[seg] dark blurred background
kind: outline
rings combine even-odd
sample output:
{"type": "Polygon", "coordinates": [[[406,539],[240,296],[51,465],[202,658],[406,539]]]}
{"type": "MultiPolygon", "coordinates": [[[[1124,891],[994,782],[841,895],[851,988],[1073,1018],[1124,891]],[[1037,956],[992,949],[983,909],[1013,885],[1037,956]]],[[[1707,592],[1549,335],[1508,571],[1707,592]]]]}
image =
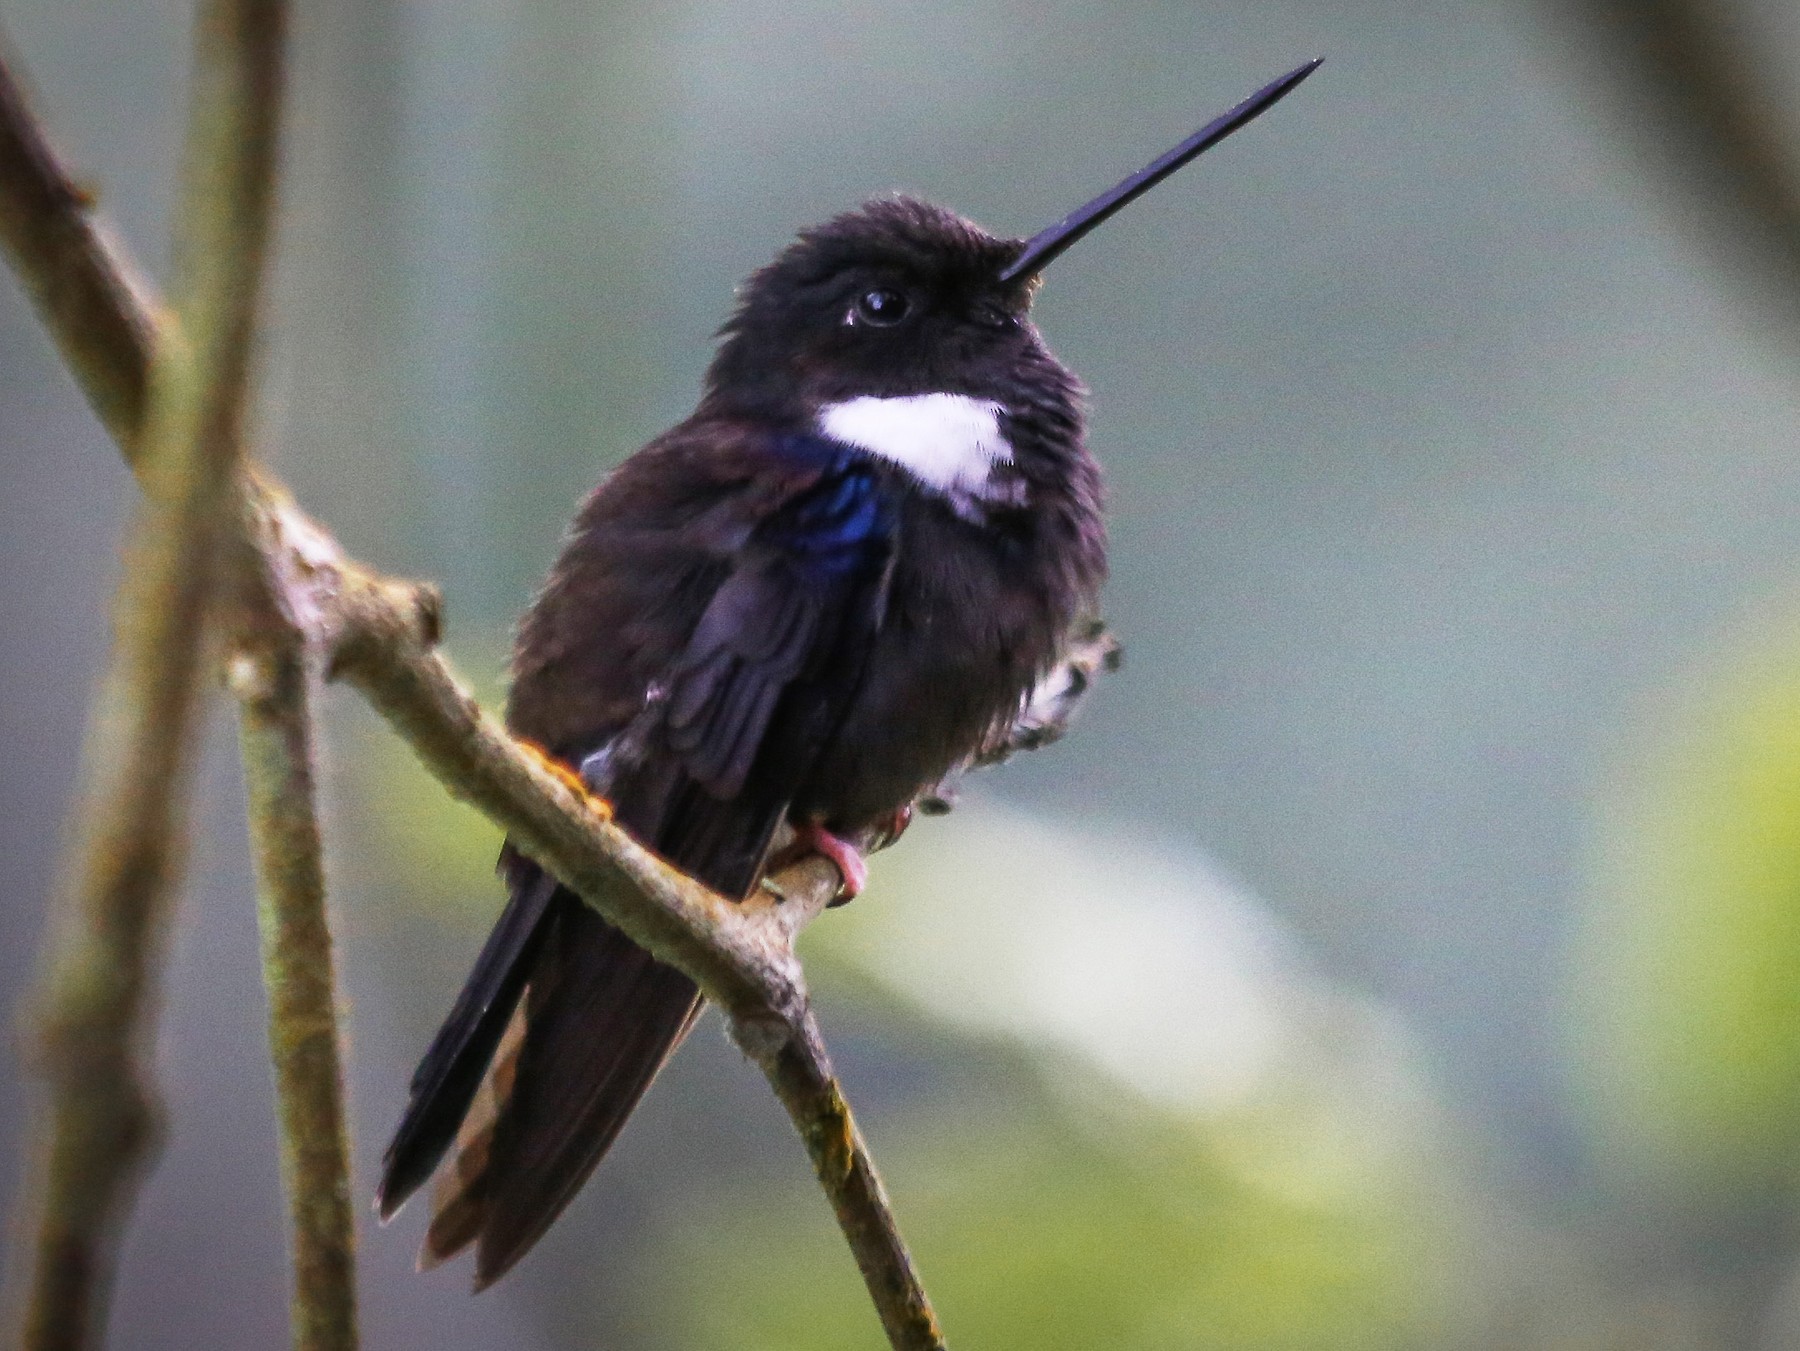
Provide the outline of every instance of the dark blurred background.
{"type": "MultiPolygon", "coordinates": [[[[967,1347],[1692,1349],[1800,1346],[1800,456],[1800,17],[1780,0],[1319,0],[1271,4],[591,0],[301,2],[262,438],[281,471],[359,556],[444,585],[452,656],[496,700],[507,636],[578,497],[606,468],[687,411],[735,282],[806,224],[895,187],[924,193],[1005,232],[1032,232],[1302,57],[1330,60],[1295,98],[1075,251],[1049,277],[1038,319],[1093,392],[1092,442],[1110,470],[1115,551],[1107,608],[1129,657],[1064,744],[999,770],[877,862],[872,892],[808,936],[822,1015],[955,1344],[967,1347]]],[[[778,1108],[710,1021],[684,1050],[577,1205],[515,1277],[473,1301],[458,1270],[413,1276],[418,1214],[361,1235],[370,1347],[849,1348],[881,1344],[852,1267],[778,1108]]],[[[112,1341],[129,1348],[275,1346],[284,1338],[285,1271],[255,934],[231,746],[217,725],[160,1037],[174,1130],[128,1239],[112,1341]]],[[[59,856],[131,484],[9,277],[0,286],[0,994],[21,1009],[59,856]]],[[[374,719],[341,692],[331,698],[329,840],[349,1009],[356,1172],[366,1193],[413,1063],[498,907],[491,828],[445,798],[374,719]]],[[[186,71],[186,5],[0,0],[0,20],[60,141],[153,274],[161,271],[186,71]]],[[[33,1092],[14,1053],[0,1081],[0,1154],[20,1154],[33,1092]]]]}

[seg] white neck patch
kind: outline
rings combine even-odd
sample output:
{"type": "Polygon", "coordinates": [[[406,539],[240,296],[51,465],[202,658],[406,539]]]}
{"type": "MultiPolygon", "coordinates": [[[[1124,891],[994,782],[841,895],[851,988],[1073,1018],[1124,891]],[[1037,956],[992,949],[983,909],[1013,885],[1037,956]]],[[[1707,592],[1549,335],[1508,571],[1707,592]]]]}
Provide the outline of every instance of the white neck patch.
{"type": "Polygon", "coordinates": [[[865,396],[823,406],[818,414],[819,431],[836,441],[860,448],[905,470],[923,485],[945,496],[965,515],[982,504],[1017,501],[1021,485],[996,483],[992,474],[997,466],[1012,464],[1012,450],[999,425],[1002,405],[960,394],[931,393],[891,398],[865,396]]]}

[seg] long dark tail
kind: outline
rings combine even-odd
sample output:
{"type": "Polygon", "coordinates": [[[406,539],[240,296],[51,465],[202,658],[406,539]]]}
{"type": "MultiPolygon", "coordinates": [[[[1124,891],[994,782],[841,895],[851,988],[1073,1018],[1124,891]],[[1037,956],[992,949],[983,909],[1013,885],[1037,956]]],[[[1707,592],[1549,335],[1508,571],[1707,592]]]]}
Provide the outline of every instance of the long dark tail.
{"type": "Polygon", "coordinates": [[[510,900],[488,938],[451,1011],[413,1075],[407,1107],[386,1152],[376,1198],[377,1210],[385,1223],[432,1174],[457,1135],[520,998],[547,928],[546,920],[557,888],[553,879],[508,849],[500,862],[510,890],[510,900]]]}
{"type": "MultiPolygon", "coordinates": [[[[421,1263],[429,1266],[475,1244],[477,1290],[497,1279],[523,1256],[562,1211],[601,1159],[662,1065],[687,1033],[700,1011],[700,995],[691,980],[638,947],[510,845],[500,860],[511,897],[455,1005],[415,1074],[407,1107],[386,1157],[376,1203],[386,1219],[439,1168],[454,1144],[455,1160],[442,1171],[421,1263]]],[[[673,756],[657,756],[629,766],[607,788],[622,821],[680,867],[725,895],[740,898],[753,889],[785,802],[738,799],[727,809],[679,770],[673,756]]]]}
{"type": "Polygon", "coordinates": [[[504,1274],[543,1234],[597,1165],[663,1063],[689,1030],[701,1007],[697,989],[685,975],[653,959],[529,861],[511,854],[505,862],[512,896],[455,1006],[415,1075],[409,1104],[387,1154],[377,1200],[383,1218],[392,1214],[437,1168],[454,1142],[458,1156],[441,1178],[421,1264],[433,1265],[474,1242],[478,1290],[504,1274]]]}

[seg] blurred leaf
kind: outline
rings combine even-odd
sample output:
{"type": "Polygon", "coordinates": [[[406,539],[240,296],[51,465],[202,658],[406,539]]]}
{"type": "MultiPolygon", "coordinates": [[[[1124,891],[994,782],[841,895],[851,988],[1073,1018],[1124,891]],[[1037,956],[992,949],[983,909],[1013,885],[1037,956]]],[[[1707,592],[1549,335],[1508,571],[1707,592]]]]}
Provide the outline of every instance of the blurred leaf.
{"type": "MultiPolygon", "coordinates": [[[[1443,1258],[1401,1191],[1363,1196],[1356,1205],[1314,1207],[1251,1184],[1213,1157],[1204,1139],[1143,1118],[1116,1137],[1085,1128],[1040,1097],[984,1097],[980,1104],[953,1101],[877,1129],[887,1178],[943,1319],[958,1344],[986,1348],[1143,1348],[1391,1348],[1432,1343],[1444,1317],[1432,1276],[1443,1258]]],[[[708,1351],[839,1349],[882,1345],[858,1278],[816,1194],[797,1187],[721,1194],[681,1233],[659,1268],[671,1287],[660,1296],[684,1321],[670,1344],[708,1351]]]]}
{"type": "Polygon", "coordinates": [[[1790,611],[1755,627],[1724,660],[1706,670],[1658,721],[1654,740],[1609,787],[1601,804],[1592,887],[1571,970],[1576,1087],[1612,1166],[1641,1181],[1677,1189],[1790,1187],[1800,1144],[1800,623],[1790,611]]]}
{"type": "MultiPolygon", "coordinates": [[[[1123,832],[1026,816],[973,793],[949,820],[925,822],[877,867],[880,889],[808,933],[807,964],[831,988],[831,1026],[846,1027],[845,993],[860,1002],[875,1036],[934,1054],[948,1070],[932,1093],[912,1093],[870,1123],[900,1214],[954,1342],[984,1348],[1387,1348],[1440,1343],[1477,1213],[1447,1204],[1449,1160],[1434,1142],[1435,1116],[1394,1028],[1373,1010],[1320,982],[1266,909],[1225,882],[1199,854],[1123,832]]],[[[742,1187],[700,1195],[655,1271],[682,1288],[658,1292],[664,1306],[687,1311],[670,1344],[714,1351],[880,1345],[860,1284],[823,1207],[807,1187],[742,1187]]]]}

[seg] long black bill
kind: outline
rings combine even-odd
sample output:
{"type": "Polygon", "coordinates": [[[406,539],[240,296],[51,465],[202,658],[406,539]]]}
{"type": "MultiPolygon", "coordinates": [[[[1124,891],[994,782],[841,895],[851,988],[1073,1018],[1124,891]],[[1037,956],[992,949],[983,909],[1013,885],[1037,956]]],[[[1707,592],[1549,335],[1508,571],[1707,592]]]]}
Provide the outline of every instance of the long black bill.
{"type": "Polygon", "coordinates": [[[1323,58],[1316,58],[1275,80],[1142,169],[1030,239],[1019,257],[999,275],[1003,282],[1038,272],[1104,221],[1208,149],[1261,115],[1305,80],[1322,64],[1323,58]]]}

